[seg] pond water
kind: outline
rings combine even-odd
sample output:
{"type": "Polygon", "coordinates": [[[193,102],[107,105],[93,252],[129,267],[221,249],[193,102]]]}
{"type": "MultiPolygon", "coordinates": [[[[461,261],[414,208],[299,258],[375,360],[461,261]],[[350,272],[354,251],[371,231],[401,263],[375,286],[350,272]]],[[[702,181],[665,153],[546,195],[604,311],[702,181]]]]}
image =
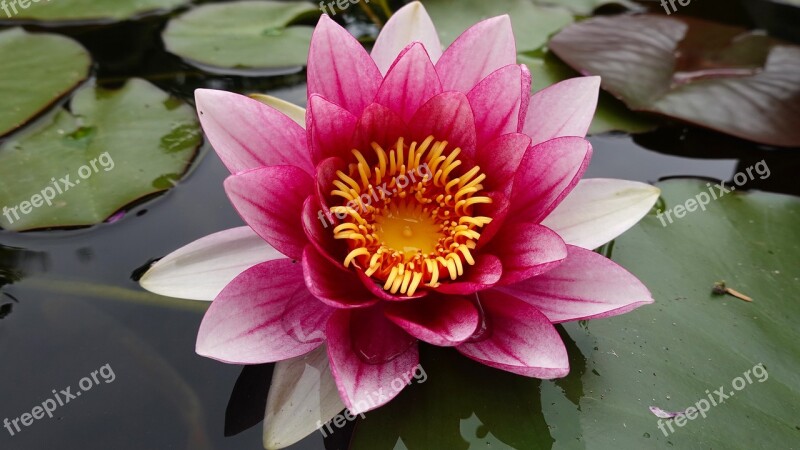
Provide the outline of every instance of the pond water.
{"type": "MultiPolygon", "coordinates": [[[[270,370],[268,366],[249,368],[241,382],[250,384],[231,400],[231,393],[243,369],[197,356],[193,350],[205,303],[164,299],[144,292],[134,280],[142,267],[184,244],[214,232],[244,224],[226,198],[221,185],[228,173],[206,142],[199,153],[192,169],[179,185],[166,194],[131,208],[120,220],[85,229],[19,233],[0,231],[0,315],[0,419],[18,417],[70,385],[74,394],[80,381],[105,366],[94,386],[55,410],[53,419],[37,420],[14,436],[0,428],[0,449],[248,449],[261,448],[261,420],[270,370]]],[[[797,174],[800,159],[789,151],[759,150],[752,144],[677,124],[637,137],[619,134],[590,137],[595,153],[586,177],[622,178],[650,182],[682,176],[729,180],[735,172],[765,158],[773,172],[769,180],[755,180],[754,188],[798,194],[797,174]]],[[[193,89],[200,87],[266,93],[305,105],[304,73],[258,78],[214,76],[198,72],[165,52],[157,36],[163,20],[151,19],[110,28],[73,28],[69,33],[89,48],[98,63],[96,77],[101,84],[112,87],[129,76],[140,76],[191,103],[193,89]]],[[[346,448],[347,428],[326,440],[316,432],[290,449],[346,448]]],[[[570,443],[560,441],[560,430],[550,431],[557,444],[568,447],[570,443]]],[[[544,397],[552,382],[541,382],[544,397]]]]}

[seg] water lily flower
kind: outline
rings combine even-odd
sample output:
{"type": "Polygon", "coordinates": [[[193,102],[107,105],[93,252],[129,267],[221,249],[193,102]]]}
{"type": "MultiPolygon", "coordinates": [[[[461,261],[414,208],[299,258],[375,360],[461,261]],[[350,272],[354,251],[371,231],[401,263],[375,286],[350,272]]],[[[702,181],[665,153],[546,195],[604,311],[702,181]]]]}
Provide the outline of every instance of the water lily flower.
{"type": "MultiPolygon", "coordinates": [[[[581,180],[593,150],[585,137],[596,107],[599,77],[580,77],[558,83],[531,96],[531,74],[518,63],[509,16],[490,18],[471,27],[443,52],[434,24],[418,1],[399,10],[386,24],[369,55],[354,37],[325,15],[321,18],[313,35],[308,62],[308,111],[268,98],[260,101],[229,92],[201,89],[196,92],[197,109],[207,138],[232,174],[223,184],[229,198],[248,226],[220,232],[196,241],[158,261],[140,281],[146,289],[169,296],[213,300],[200,326],[196,352],[227,363],[254,364],[279,361],[274,382],[289,394],[269,398],[274,416],[294,404],[307,406],[307,389],[315,388],[332,400],[315,410],[323,422],[346,406],[354,415],[378,407],[399,393],[391,382],[407,378],[419,363],[418,342],[450,347],[483,364],[527,377],[560,378],[569,372],[568,354],[553,324],[614,316],[653,301],[646,287],[629,272],[591,249],[608,242],[641,220],[657,199],[659,190],[643,183],[607,179],[581,180]],[[303,367],[317,368],[313,384],[303,384],[303,367]]],[[[296,438],[265,437],[271,447],[286,445],[296,438]]],[[[296,435],[314,431],[303,424],[296,435]]]]}

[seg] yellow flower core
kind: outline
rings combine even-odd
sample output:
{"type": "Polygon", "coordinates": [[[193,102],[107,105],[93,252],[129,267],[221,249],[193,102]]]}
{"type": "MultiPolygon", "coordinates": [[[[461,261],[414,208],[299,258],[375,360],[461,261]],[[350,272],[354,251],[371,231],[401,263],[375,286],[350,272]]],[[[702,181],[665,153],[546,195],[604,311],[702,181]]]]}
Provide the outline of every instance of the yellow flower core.
{"type": "Polygon", "coordinates": [[[405,145],[402,137],[388,152],[373,141],[374,163],[370,164],[360,150],[352,150],[356,162],[349,164],[348,174],[338,170],[331,195],[342,199],[342,205],[332,207],[330,212],[343,221],[333,229],[335,238],[345,240],[350,250],[344,261],[345,266],[356,265],[372,278],[381,281],[385,290],[395,294],[413,295],[421,285],[436,287],[441,279],[455,280],[464,273],[465,264],[475,264],[471,251],[475,248],[480,235],[478,230],[490,222],[492,218],[472,215],[474,205],[492,203],[489,197],[479,195],[483,188],[481,183],[486,177],[477,166],[465,171],[459,158],[460,148],[447,152],[447,141],[435,141],[432,135],[421,142],[405,145]]]}

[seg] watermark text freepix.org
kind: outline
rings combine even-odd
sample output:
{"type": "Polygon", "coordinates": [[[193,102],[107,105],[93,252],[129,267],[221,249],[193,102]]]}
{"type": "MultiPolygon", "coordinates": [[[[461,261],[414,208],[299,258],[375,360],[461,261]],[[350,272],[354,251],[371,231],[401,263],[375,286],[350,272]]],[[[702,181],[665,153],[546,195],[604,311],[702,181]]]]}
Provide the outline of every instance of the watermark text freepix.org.
{"type": "MultiPolygon", "coordinates": [[[[333,216],[341,220],[345,219],[349,215],[343,209],[358,209],[360,213],[366,212],[366,207],[372,204],[373,200],[377,202],[385,199],[397,193],[398,189],[403,189],[411,183],[423,182],[432,178],[433,174],[426,162],[411,170],[375,187],[369,185],[369,192],[362,193],[357,199],[351,200],[347,203],[345,208],[333,208],[337,211],[328,210],[328,218],[322,210],[318,210],[318,218],[325,229],[329,226],[333,216]]],[[[354,197],[358,194],[353,191],[351,192],[354,197]]]]}
{"type": "MultiPolygon", "coordinates": [[[[389,388],[393,391],[392,394],[397,394],[407,385],[411,384],[412,380],[416,380],[419,385],[427,380],[427,374],[421,365],[417,364],[410,372],[404,373],[392,381],[389,388]]],[[[359,415],[363,420],[366,416],[362,413],[357,415],[352,414],[349,409],[345,409],[343,412],[333,417],[328,423],[323,425],[320,421],[317,421],[317,427],[325,438],[334,432],[332,425],[339,429],[345,426],[347,422],[354,420],[359,415]]],[[[364,410],[368,407],[374,407],[385,402],[389,397],[382,387],[368,395],[366,400],[359,401],[355,406],[360,410],[364,410]]]]}
{"type": "Polygon", "coordinates": [[[319,3],[319,7],[323,14],[329,14],[335,16],[337,12],[335,7],[338,7],[339,11],[342,12],[349,8],[351,5],[355,5],[360,1],[364,1],[365,3],[369,3],[369,0],[337,0],[328,2],[326,7],[326,1],[322,1],[319,3]],[[328,9],[330,9],[330,14],[328,10],[328,9]]]}
{"type": "Polygon", "coordinates": [[[115,163],[108,152],[105,152],[97,158],[92,159],[88,164],[81,166],[78,170],[78,178],[73,181],[70,174],[65,175],[57,180],[55,177],[51,178],[50,183],[38,193],[33,195],[30,200],[22,201],[19,205],[11,207],[3,206],[2,213],[9,225],[21,219],[21,214],[24,215],[30,214],[34,209],[45,205],[52,206],[55,198],[81,183],[81,180],[86,180],[99,171],[98,164],[107,172],[114,169],[115,163]]]}
{"type": "Polygon", "coordinates": [[[740,391],[749,385],[753,383],[754,380],[751,375],[761,384],[768,379],[769,375],[762,362],[752,368],[747,370],[740,376],[733,379],[731,383],[734,391],[725,392],[725,386],[721,386],[713,392],[706,390],[705,392],[708,396],[697,401],[694,405],[679,413],[673,413],[675,416],[665,421],[664,418],[658,419],[657,425],[665,437],[674,432],[673,423],[679,427],[683,427],[687,424],[687,420],[693,420],[697,418],[699,414],[704,419],[711,407],[720,405],[730,398],[734,396],[736,391],[740,391]]]}
{"type": "Polygon", "coordinates": [[[744,172],[739,172],[733,176],[733,180],[734,186],[725,187],[725,182],[716,185],[706,184],[708,188],[708,192],[702,191],[682,204],[677,205],[673,208],[658,212],[657,216],[663,227],[673,223],[673,212],[676,219],[681,219],[689,212],[695,212],[699,207],[703,212],[712,199],[716,200],[742,186],[749,180],[753,180],[754,176],[753,171],[755,170],[761,180],[768,178],[771,173],[765,161],[761,160],[753,166],[747,167],[744,172]]]}
{"type": "Polygon", "coordinates": [[[691,2],[691,0],[661,0],[661,4],[667,14],[669,15],[673,12],[677,12],[676,2],[683,6],[688,6],[691,2]],[[668,7],[668,3],[672,8],[672,12],[668,7]]]}
{"type": "Polygon", "coordinates": [[[2,423],[11,436],[21,432],[23,427],[28,427],[32,425],[35,420],[43,419],[46,414],[50,419],[54,417],[53,413],[58,407],[62,407],[79,397],[82,393],[91,390],[94,386],[99,385],[101,379],[107,384],[113,382],[116,378],[114,371],[108,363],[96,370],[92,371],[90,374],[82,378],[78,383],[80,390],[72,391],[71,385],[57,392],[54,388],[52,391],[54,397],[45,399],[40,405],[35,406],[30,412],[25,412],[18,417],[10,420],[6,417],[2,423]]]}
{"type": "Polygon", "coordinates": [[[40,1],[49,3],[52,0],[0,0],[0,7],[5,13],[8,18],[11,18],[19,13],[18,6],[22,9],[26,9],[31,6],[32,3],[39,3],[40,1]]]}

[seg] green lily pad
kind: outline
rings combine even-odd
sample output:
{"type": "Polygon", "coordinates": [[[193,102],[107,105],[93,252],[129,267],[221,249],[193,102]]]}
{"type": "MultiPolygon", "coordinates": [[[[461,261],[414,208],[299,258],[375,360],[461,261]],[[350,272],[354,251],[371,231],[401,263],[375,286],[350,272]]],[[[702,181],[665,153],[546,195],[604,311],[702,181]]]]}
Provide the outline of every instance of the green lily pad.
{"type": "Polygon", "coordinates": [[[83,88],[76,93],[70,104],[70,110],[62,109],[0,146],[0,207],[4,207],[0,220],[0,227],[17,231],[42,228],[85,226],[101,222],[125,206],[139,199],[172,187],[187,169],[202,140],[198,121],[192,108],[142,79],[131,79],[122,89],[113,91],[92,87],[83,88]]]}
{"type": "Polygon", "coordinates": [[[233,2],[200,6],[170,21],[162,36],[167,50],[196,65],[225,69],[269,69],[302,66],[306,65],[313,27],[301,25],[296,26],[290,25],[295,21],[317,16],[322,13],[317,7],[305,2],[239,1],[233,2]]]}
{"type": "MultiPolygon", "coordinates": [[[[610,319],[565,324],[561,330],[570,356],[571,372],[566,378],[550,381],[522,378],[479,366],[448,350],[426,348],[421,359],[429,380],[409,386],[397,399],[370,414],[357,424],[352,449],[395,448],[499,449],[578,448],[604,449],[635,448],[725,449],[790,448],[796,445],[800,423],[800,344],[796,332],[800,311],[796,293],[800,288],[797,263],[800,259],[800,198],[776,194],[732,192],[705,206],[663,225],[657,215],[651,215],[614,242],[612,258],[633,272],[650,288],[657,303],[610,319]],[[653,406],[669,412],[685,411],[710,396],[714,399],[703,417],[692,412],[679,422],[660,420],[649,408],[653,406]],[[730,287],[753,298],[751,302],[712,293],[715,282],[723,280],[730,287]],[[719,403],[718,389],[729,398],[719,403]]],[[[704,181],[676,180],[660,183],[665,206],[671,209],[709,190],[704,181]]]]}
{"type": "Polygon", "coordinates": [[[800,46],[784,44],[747,30],[694,19],[643,15],[631,16],[598,17],[569,26],[552,38],[548,45],[561,59],[582,73],[602,76],[602,87],[624,101],[631,109],[654,112],[763,144],[790,147],[800,146],[800,128],[796,125],[800,109],[800,46]]]}
{"type": "Polygon", "coordinates": [[[573,16],[567,9],[537,5],[529,0],[488,1],[482,0],[426,0],[424,5],[435,25],[443,45],[448,46],[465,30],[479,21],[490,17],[508,14],[512,22],[518,52],[538,49],[546,43],[549,36],[555,33],[567,25],[573,22],[573,16]]]}
{"type": "Polygon", "coordinates": [[[59,22],[79,22],[83,23],[94,22],[114,22],[133,18],[157,12],[167,12],[181,6],[188,4],[191,0],[15,0],[13,8],[11,0],[7,1],[8,10],[0,12],[0,20],[9,19],[15,21],[34,22],[47,22],[51,24],[59,22]]]}
{"type": "Polygon", "coordinates": [[[556,5],[565,7],[577,14],[584,15],[591,15],[598,7],[610,4],[615,4],[634,10],[642,9],[641,7],[631,0],[533,0],[535,3],[545,5],[556,5]]]}
{"type": "MultiPolygon", "coordinates": [[[[657,121],[643,113],[631,111],[622,102],[606,92],[601,91],[596,112],[589,130],[588,134],[593,135],[616,131],[631,133],[641,133],[657,128],[657,121]]],[[[543,56],[530,56],[523,54],[518,55],[518,62],[526,64],[531,71],[533,83],[532,91],[536,92],[560,81],[581,75],[560,60],[550,52],[546,52],[543,56]]]]}
{"type": "Polygon", "coordinates": [[[0,32],[0,54],[4,55],[0,66],[0,137],[22,126],[65,95],[87,78],[91,64],[90,55],[80,44],[69,38],[53,34],[31,34],[20,28],[14,28],[0,32]]]}

